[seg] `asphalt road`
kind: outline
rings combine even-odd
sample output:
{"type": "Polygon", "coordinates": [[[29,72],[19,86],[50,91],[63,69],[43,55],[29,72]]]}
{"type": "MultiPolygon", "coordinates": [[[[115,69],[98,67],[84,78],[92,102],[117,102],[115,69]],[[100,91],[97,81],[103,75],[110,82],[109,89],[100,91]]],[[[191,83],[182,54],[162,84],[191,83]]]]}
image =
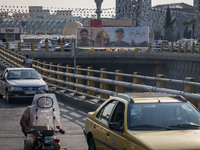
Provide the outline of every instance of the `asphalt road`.
{"type": "MultiPolygon", "coordinates": [[[[11,104],[7,104],[4,99],[1,99],[0,102],[0,149],[3,150],[21,150],[23,149],[23,145],[24,139],[25,137],[21,131],[21,128],[19,122],[22,114],[26,107],[32,103],[28,102],[22,102],[11,104]]],[[[60,109],[61,115],[61,122],[63,127],[66,132],[64,135],[58,134],[57,135],[61,140],[61,150],[86,150],[88,149],[87,145],[82,129],[83,128],[85,123],[85,119],[87,115],[87,111],[85,110],[79,110],[81,109],[68,104],[64,101],[63,100],[59,100],[60,109]]]]}

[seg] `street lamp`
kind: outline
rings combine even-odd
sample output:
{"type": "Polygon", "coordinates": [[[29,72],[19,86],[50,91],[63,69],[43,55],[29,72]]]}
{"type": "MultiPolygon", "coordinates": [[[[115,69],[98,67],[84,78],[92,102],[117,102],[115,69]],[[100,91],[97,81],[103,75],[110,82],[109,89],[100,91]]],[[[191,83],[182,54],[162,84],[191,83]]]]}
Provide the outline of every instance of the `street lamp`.
{"type": "Polygon", "coordinates": [[[103,1],[104,0],[95,0],[95,1],[97,8],[96,12],[97,14],[97,19],[101,19],[100,18],[102,12],[101,9],[101,5],[103,1]]]}

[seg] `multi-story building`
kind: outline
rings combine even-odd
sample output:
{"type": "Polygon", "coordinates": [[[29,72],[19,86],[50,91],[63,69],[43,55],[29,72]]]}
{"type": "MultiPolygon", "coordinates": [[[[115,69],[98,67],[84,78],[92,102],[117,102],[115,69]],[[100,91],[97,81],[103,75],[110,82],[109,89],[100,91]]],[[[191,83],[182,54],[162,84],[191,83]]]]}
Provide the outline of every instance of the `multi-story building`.
{"type": "Polygon", "coordinates": [[[54,15],[56,19],[57,18],[72,18],[73,17],[72,14],[72,10],[57,10],[56,13],[56,15],[54,15]]]}
{"type": "Polygon", "coordinates": [[[49,10],[42,9],[44,8],[41,6],[29,6],[29,14],[31,18],[44,18],[48,16],[49,16],[49,10]]]}
{"type": "MultiPolygon", "coordinates": [[[[170,6],[172,20],[176,19],[173,25],[173,28],[175,35],[180,35],[180,37],[183,37],[184,31],[186,27],[183,23],[192,19],[198,20],[195,24],[195,36],[200,39],[200,0],[193,0],[193,6],[182,3],[176,3],[164,5],[159,5],[152,8],[152,0],[116,0],[116,11],[110,10],[106,10],[102,9],[102,14],[102,18],[115,18],[113,15],[115,12],[116,19],[125,19],[127,18],[132,20],[132,26],[149,27],[151,32],[163,32],[163,28],[165,24],[166,12],[166,8],[170,6]],[[103,15],[104,10],[110,12],[108,17],[104,16],[103,15]]],[[[95,9],[84,9],[80,8],[74,9],[58,9],[52,10],[47,8],[45,9],[41,6],[30,6],[29,9],[25,8],[24,13],[14,13],[19,11],[11,10],[9,8],[9,13],[4,10],[8,7],[2,8],[0,15],[0,19],[2,19],[1,23],[1,27],[23,27],[27,33],[37,34],[40,33],[52,33],[52,34],[56,33],[61,34],[63,29],[68,22],[75,21],[79,21],[81,22],[84,18],[88,20],[96,18],[95,9]],[[14,12],[12,16],[9,16],[10,12],[14,12]]],[[[189,30],[192,30],[192,25],[188,26],[189,30]]]]}
{"type": "Polygon", "coordinates": [[[199,12],[200,8],[200,1],[198,0],[194,0],[193,2],[193,6],[188,5],[184,3],[176,3],[165,5],[160,5],[155,7],[151,7],[151,0],[116,0],[116,18],[132,18],[133,22],[133,26],[146,26],[150,27],[150,31],[153,32],[163,32],[163,28],[165,23],[166,11],[167,7],[169,7],[171,11],[171,16],[172,20],[176,19],[173,25],[174,32],[177,36],[178,33],[181,37],[183,37],[185,26],[182,24],[186,21],[190,21],[192,19],[196,19],[197,21],[195,24],[195,32],[194,32],[196,37],[200,37],[200,26],[199,24],[200,16],[199,12]]]}

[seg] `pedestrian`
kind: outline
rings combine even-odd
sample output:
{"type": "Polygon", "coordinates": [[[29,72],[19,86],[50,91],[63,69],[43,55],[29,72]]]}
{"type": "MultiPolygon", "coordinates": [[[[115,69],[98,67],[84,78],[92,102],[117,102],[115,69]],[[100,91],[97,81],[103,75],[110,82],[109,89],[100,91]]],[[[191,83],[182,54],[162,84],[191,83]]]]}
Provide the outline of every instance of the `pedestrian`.
{"type": "Polygon", "coordinates": [[[60,36],[59,39],[57,41],[58,44],[62,43],[61,42],[60,36]]]}
{"type": "Polygon", "coordinates": [[[29,55],[26,55],[26,57],[23,62],[24,67],[27,68],[32,68],[32,61],[29,57],[29,55]]]}
{"type": "Polygon", "coordinates": [[[46,38],[45,41],[45,43],[48,42],[48,38],[46,38]]]}
{"type": "Polygon", "coordinates": [[[63,37],[62,40],[63,44],[65,44],[65,39],[63,37]]]}

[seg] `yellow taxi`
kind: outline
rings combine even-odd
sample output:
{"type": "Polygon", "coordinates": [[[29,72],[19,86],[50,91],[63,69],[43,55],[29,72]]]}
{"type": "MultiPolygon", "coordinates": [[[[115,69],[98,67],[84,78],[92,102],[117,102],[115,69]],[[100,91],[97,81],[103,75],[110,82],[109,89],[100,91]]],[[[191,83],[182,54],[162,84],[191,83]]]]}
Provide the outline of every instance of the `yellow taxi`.
{"type": "Polygon", "coordinates": [[[200,150],[200,114],[198,110],[190,103],[186,99],[181,96],[168,95],[164,95],[160,93],[156,94],[136,93],[129,96],[127,95],[118,94],[118,95],[111,97],[102,104],[97,110],[93,112],[89,112],[86,120],[85,127],[83,131],[85,135],[89,150],[200,150]]]}

